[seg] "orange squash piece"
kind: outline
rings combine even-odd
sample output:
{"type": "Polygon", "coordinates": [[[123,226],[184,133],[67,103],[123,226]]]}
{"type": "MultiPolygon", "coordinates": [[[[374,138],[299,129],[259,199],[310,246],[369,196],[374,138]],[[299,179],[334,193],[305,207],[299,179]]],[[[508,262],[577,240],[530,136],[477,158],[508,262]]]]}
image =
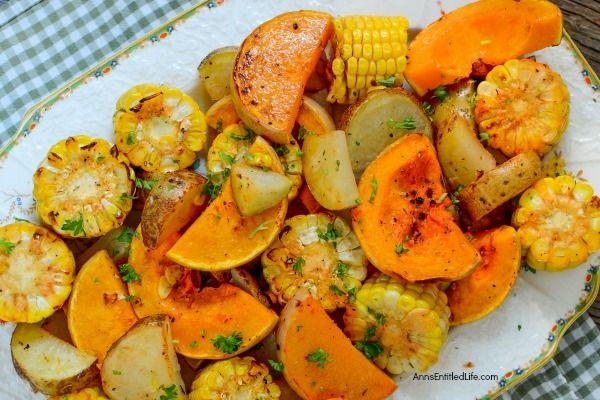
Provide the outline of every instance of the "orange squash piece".
{"type": "Polygon", "coordinates": [[[97,358],[99,366],[101,365],[107,352],[111,346],[115,342],[136,322],[137,318],[129,301],[127,289],[121,279],[120,274],[106,250],[101,250],[89,259],[82,267],[76,277],[66,311],[69,331],[73,342],[78,349],[97,358]]]}
{"type": "MultiPolygon", "coordinates": [[[[241,215],[234,200],[231,182],[228,178],[223,185],[222,191],[193,223],[167,253],[167,257],[179,264],[189,268],[207,271],[217,271],[230,269],[244,264],[256,257],[265,250],[278,233],[283,225],[288,206],[287,197],[279,204],[253,216],[245,217],[241,215]]],[[[274,162],[273,169],[277,172],[283,173],[283,169],[274,150],[260,137],[250,146],[249,153],[268,153],[274,162]]]]}
{"type": "Polygon", "coordinates": [[[546,47],[559,44],[562,36],[562,15],[560,9],[550,1],[542,0],[485,0],[471,3],[447,14],[421,31],[411,43],[407,53],[408,61],[405,72],[405,77],[417,94],[421,95],[439,86],[453,83],[472,74],[473,63],[482,63],[494,66],[509,60],[546,47]]]}
{"type": "Polygon", "coordinates": [[[238,116],[234,106],[233,101],[230,95],[227,95],[214,103],[206,112],[205,116],[207,125],[219,133],[226,127],[230,125],[239,123],[240,119],[238,116]]]}
{"type": "Polygon", "coordinates": [[[451,213],[447,209],[450,203],[442,183],[442,172],[433,146],[430,140],[419,134],[408,134],[391,144],[367,167],[360,180],[358,188],[362,203],[352,210],[353,228],[365,253],[373,265],[386,274],[413,282],[432,279],[455,280],[464,276],[480,263],[480,255],[456,224],[451,213]]]}
{"type": "Polygon", "coordinates": [[[286,305],[281,314],[281,320],[277,332],[278,354],[284,366],[283,373],[286,380],[292,389],[304,399],[323,400],[339,398],[369,400],[379,400],[387,398],[397,387],[396,383],[355,348],[351,342],[328,315],[319,302],[312,297],[306,289],[301,289],[286,305]]]}
{"type": "Polygon", "coordinates": [[[312,132],[318,135],[326,134],[336,129],[335,124],[330,114],[315,100],[305,95],[303,101],[297,116],[296,123],[305,130],[305,133],[312,132]]]}
{"type": "Polygon", "coordinates": [[[236,109],[243,122],[258,134],[263,135],[275,143],[289,143],[297,114],[302,102],[304,90],[307,82],[313,72],[326,45],[333,32],[333,17],[324,12],[303,10],[281,14],[257,27],[244,41],[234,63],[231,88],[231,94],[236,109]]]}
{"type": "Polygon", "coordinates": [[[476,233],[473,243],[482,256],[482,264],[466,277],[452,283],[446,292],[451,312],[450,325],[459,325],[477,320],[489,314],[500,306],[516,282],[520,270],[521,254],[521,248],[519,238],[515,229],[510,226],[502,226],[493,229],[476,233]]]}
{"type": "Polygon", "coordinates": [[[145,247],[141,235],[137,235],[132,239],[129,263],[140,276],[140,280],[128,284],[130,293],[138,298],[134,303],[134,309],[139,318],[155,314],[167,314],[171,319],[171,325],[176,351],[182,355],[193,358],[208,359],[220,359],[229,357],[249,349],[269,334],[278,322],[278,316],[245,291],[235,286],[225,283],[217,287],[206,287],[201,290],[195,288],[192,282],[191,272],[171,262],[165,257],[165,253],[179,237],[178,233],[163,242],[154,250],[145,247]],[[213,345],[212,340],[219,335],[229,337],[235,332],[240,332],[243,341],[235,352],[228,354],[222,352],[213,345]],[[161,281],[168,273],[173,275],[178,269],[185,275],[169,290],[165,291],[161,281]]]}

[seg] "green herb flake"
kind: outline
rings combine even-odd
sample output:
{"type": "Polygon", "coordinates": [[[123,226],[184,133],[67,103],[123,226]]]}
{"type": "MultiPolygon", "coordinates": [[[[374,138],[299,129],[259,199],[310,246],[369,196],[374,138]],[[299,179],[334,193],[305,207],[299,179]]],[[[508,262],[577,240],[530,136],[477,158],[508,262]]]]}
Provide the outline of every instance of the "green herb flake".
{"type": "Polygon", "coordinates": [[[356,302],[356,293],[357,289],[356,287],[352,287],[347,291],[348,297],[348,303],[351,304],[355,304],[356,302]]]}
{"type": "Polygon", "coordinates": [[[126,263],[121,265],[120,264],[119,270],[123,281],[127,283],[135,282],[136,281],[141,281],[141,277],[140,276],[130,264],[126,263]]]}
{"type": "Polygon", "coordinates": [[[480,132],[479,135],[479,140],[483,142],[489,142],[490,139],[490,135],[486,132],[480,132]]]}
{"type": "Polygon", "coordinates": [[[433,107],[429,102],[425,101],[422,103],[422,107],[425,112],[428,116],[431,116],[433,113],[433,107]]]}
{"type": "Polygon", "coordinates": [[[226,163],[230,165],[234,164],[235,160],[234,156],[231,155],[222,151],[219,151],[218,154],[221,159],[222,160],[226,163]]]}
{"type": "Polygon", "coordinates": [[[307,359],[309,362],[316,363],[319,368],[324,368],[326,362],[330,362],[330,360],[328,360],[329,355],[320,347],[314,351],[307,354],[307,359]]]}
{"type": "Polygon", "coordinates": [[[296,152],[296,156],[298,157],[302,157],[304,153],[303,152],[301,149],[297,149],[296,152]]]}
{"type": "Polygon", "coordinates": [[[336,167],[335,171],[338,172],[340,167],[340,160],[336,160],[336,167]]]}
{"type": "Polygon", "coordinates": [[[339,278],[343,278],[347,276],[348,276],[349,266],[341,261],[339,260],[338,259],[337,265],[334,271],[334,274],[339,278]]]}
{"type": "Polygon", "coordinates": [[[273,371],[277,373],[281,373],[283,370],[284,366],[282,362],[276,360],[268,359],[268,363],[270,367],[273,371]]]}
{"type": "Polygon", "coordinates": [[[519,323],[517,326],[518,331],[521,331],[522,327],[521,323],[520,325],[519,323]]]}
{"type": "Polygon", "coordinates": [[[93,282],[95,284],[100,284],[101,282],[101,281],[99,277],[94,277],[93,282]]]}
{"type": "Polygon", "coordinates": [[[223,119],[220,117],[219,117],[216,123],[216,129],[217,133],[222,133],[223,131],[223,119]]]}
{"type": "Polygon", "coordinates": [[[416,125],[415,120],[411,117],[406,117],[401,121],[397,121],[391,118],[387,121],[387,126],[392,129],[410,130],[414,130],[416,129],[416,125]]]}
{"type": "Polygon", "coordinates": [[[72,231],[74,236],[78,236],[83,234],[85,237],[85,233],[83,225],[83,217],[81,213],[79,215],[79,219],[75,220],[71,220],[69,219],[65,220],[62,226],[61,225],[61,230],[68,231],[72,231]]]}
{"type": "Polygon", "coordinates": [[[251,141],[256,136],[255,132],[251,130],[246,128],[246,134],[244,135],[238,135],[234,133],[230,133],[229,136],[232,139],[242,141],[251,141]]]}
{"type": "Polygon", "coordinates": [[[0,238],[0,246],[7,255],[10,255],[14,249],[16,245],[13,243],[4,238],[0,238]]]}
{"type": "Polygon", "coordinates": [[[328,222],[326,231],[324,231],[320,229],[317,230],[317,236],[321,239],[325,241],[335,241],[339,236],[339,235],[335,228],[333,223],[329,223],[328,222]]]}
{"type": "Polygon", "coordinates": [[[434,91],[433,95],[439,100],[443,102],[448,96],[448,92],[447,92],[445,87],[443,86],[438,86],[434,91]]]}
{"type": "Polygon", "coordinates": [[[25,219],[17,217],[13,217],[14,221],[19,222],[30,222],[26,219],[25,219]]]}
{"type": "Polygon", "coordinates": [[[136,300],[140,299],[139,297],[134,295],[129,295],[129,294],[124,297],[124,299],[125,301],[131,303],[131,302],[135,302],[136,300]]]}
{"type": "Polygon", "coordinates": [[[329,287],[329,290],[333,292],[334,294],[338,296],[342,296],[346,295],[346,292],[345,292],[338,287],[337,285],[333,284],[332,283],[329,287]]]}
{"type": "Polygon", "coordinates": [[[381,313],[374,310],[370,308],[367,308],[368,313],[373,317],[378,325],[384,325],[385,321],[385,316],[381,313]]]}
{"type": "Polygon", "coordinates": [[[536,269],[532,268],[531,266],[526,263],[522,263],[521,268],[527,272],[532,272],[530,273],[536,274],[536,269]]]}
{"type": "Polygon", "coordinates": [[[100,162],[104,160],[105,158],[105,156],[101,156],[103,155],[99,156],[96,158],[97,163],[98,162],[100,162]]]}
{"type": "Polygon", "coordinates": [[[376,334],[376,327],[374,326],[370,326],[365,332],[364,338],[367,340],[370,338],[375,336],[376,334]]]}
{"type": "Polygon", "coordinates": [[[371,193],[369,198],[369,202],[373,204],[376,197],[378,189],[378,184],[377,180],[375,176],[373,176],[371,182],[371,193]]]}
{"type": "Polygon", "coordinates": [[[136,197],[124,192],[125,193],[121,193],[120,197],[120,201],[122,202],[128,200],[133,200],[137,198],[138,197],[136,197]]]}
{"type": "Polygon", "coordinates": [[[371,360],[378,357],[384,350],[382,343],[376,342],[360,341],[355,344],[355,347],[363,353],[367,358],[371,360]]]}
{"type": "Polygon", "coordinates": [[[355,199],[355,203],[356,205],[360,205],[362,204],[362,200],[360,197],[355,199]]]}
{"type": "Polygon", "coordinates": [[[397,244],[396,243],[395,250],[394,248],[396,255],[400,256],[399,255],[409,252],[409,249],[406,247],[401,243],[397,244]]]}
{"type": "Polygon", "coordinates": [[[456,187],[456,188],[454,192],[450,194],[451,203],[455,205],[459,203],[460,201],[458,198],[459,194],[461,193],[464,188],[464,186],[460,184],[456,187]]]}
{"type": "Polygon", "coordinates": [[[158,180],[147,180],[139,178],[135,178],[135,184],[136,188],[137,188],[149,191],[152,190],[155,185],[157,181],[158,180]]]}
{"type": "Polygon", "coordinates": [[[136,142],[136,136],[134,131],[129,131],[127,135],[126,142],[129,145],[134,145],[136,142]]]}
{"type": "Polygon", "coordinates": [[[274,143],[273,148],[278,155],[278,156],[282,157],[288,154],[289,154],[290,150],[289,149],[286,145],[282,144],[275,144],[274,143]]]}
{"type": "Polygon", "coordinates": [[[302,270],[305,264],[305,262],[304,258],[300,257],[297,257],[295,260],[294,264],[292,266],[293,271],[297,273],[302,274],[302,270]]]}
{"type": "Polygon", "coordinates": [[[396,77],[392,75],[392,76],[382,79],[380,79],[376,80],[376,84],[379,86],[393,87],[394,86],[396,81],[396,77]]]}
{"type": "Polygon", "coordinates": [[[296,332],[300,332],[302,330],[303,326],[301,325],[296,325],[296,332]]]}
{"type": "Polygon", "coordinates": [[[229,336],[218,335],[211,339],[213,346],[218,350],[226,354],[232,354],[236,352],[239,348],[243,341],[241,332],[235,331],[229,336]]]}
{"type": "Polygon", "coordinates": [[[112,370],[112,374],[115,375],[120,375],[123,373],[119,370],[112,370]]]}
{"type": "Polygon", "coordinates": [[[198,342],[195,340],[194,340],[189,343],[189,347],[193,349],[197,347],[198,346],[198,342]]]}
{"type": "Polygon", "coordinates": [[[202,329],[200,333],[201,338],[204,338],[202,339],[206,338],[206,330],[204,329],[202,329]]]}
{"type": "Polygon", "coordinates": [[[160,395],[159,400],[174,400],[178,398],[177,390],[177,386],[175,384],[171,384],[171,385],[164,387],[163,385],[162,389],[164,393],[164,395],[162,394],[160,395]]]}
{"type": "Polygon", "coordinates": [[[263,222],[253,229],[248,236],[249,239],[252,239],[258,232],[263,231],[268,229],[268,226],[266,226],[274,221],[271,219],[270,219],[263,222]]]}
{"type": "Polygon", "coordinates": [[[133,237],[135,233],[132,228],[126,227],[125,227],[116,239],[118,242],[123,243],[131,243],[133,237]]]}

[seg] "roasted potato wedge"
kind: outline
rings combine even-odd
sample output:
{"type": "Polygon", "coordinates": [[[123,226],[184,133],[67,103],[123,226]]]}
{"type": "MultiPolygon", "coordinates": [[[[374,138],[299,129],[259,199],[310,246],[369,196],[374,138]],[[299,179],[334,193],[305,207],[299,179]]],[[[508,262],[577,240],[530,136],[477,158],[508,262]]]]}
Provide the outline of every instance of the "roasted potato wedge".
{"type": "Polygon", "coordinates": [[[102,366],[101,373],[103,390],[113,400],[185,398],[185,386],[180,373],[180,369],[174,348],[168,316],[159,314],[149,316],[140,320],[122,337],[109,350],[102,366]],[[171,392],[174,397],[166,397],[171,392]]]}
{"type": "Polygon", "coordinates": [[[62,395],[83,389],[93,383],[99,374],[95,364],[96,358],[80,351],[72,345],[52,335],[45,330],[33,324],[18,324],[13,332],[10,345],[14,367],[20,375],[29,381],[34,389],[48,395],[62,395]]]}
{"type": "Polygon", "coordinates": [[[148,196],[142,213],[141,226],[144,243],[147,247],[156,248],[162,240],[176,232],[191,222],[199,215],[206,205],[208,198],[201,192],[206,181],[204,177],[192,171],[186,170],[180,170],[172,173],[164,174],[159,178],[148,196]]]}
{"type": "Polygon", "coordinates": [[[218,101],[230,92],[230,78],[233,68],[233,64],[236,56],[239,50],[239,46],[228,46],[213,50],[202,60],[197,69],[200,79],[204,86],[210,98],[214,101],[218,101]]]}

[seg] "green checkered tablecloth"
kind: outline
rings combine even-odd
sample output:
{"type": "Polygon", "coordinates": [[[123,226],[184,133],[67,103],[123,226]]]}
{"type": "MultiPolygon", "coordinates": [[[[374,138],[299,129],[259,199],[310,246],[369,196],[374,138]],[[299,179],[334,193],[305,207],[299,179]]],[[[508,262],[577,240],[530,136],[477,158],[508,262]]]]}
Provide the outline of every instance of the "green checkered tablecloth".
{"type": "MultiPolygon", "coordinates": [[[[1,123],[0,142],[3,142],[15,132],[26,111],[54,90],[136,39],[194,5],[196,0],[146,0],[142,1],[124,0],[118,1],[82,0],[0,0],[0,119],[1,123]]],[[[558,352],[552,361],[507,393],[501,398],[538,399],[600,399],[600,332],[587,314],[573,324],[560,343],[558,352]]]]}

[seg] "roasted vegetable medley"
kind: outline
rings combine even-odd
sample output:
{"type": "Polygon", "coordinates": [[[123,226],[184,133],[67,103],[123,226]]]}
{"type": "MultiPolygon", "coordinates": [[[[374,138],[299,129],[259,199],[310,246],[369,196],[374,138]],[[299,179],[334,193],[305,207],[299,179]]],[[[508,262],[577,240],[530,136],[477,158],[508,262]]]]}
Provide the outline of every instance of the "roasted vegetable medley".
{"type": "Polygon", "coordinates": [[[501,305],[525,267],[552,273],[582,265],[600,246],[600,201],[589,184],[570,175],[544,176],[543,159],[568,131],[570,97],[560,74],[525,54],[560,43],[563,19],[557,7],[543,0],[483,0],[458,9],[424,29],[408,43],[409,20],[402,16],[331,15],[320,11],[291,11],[260,24],[242,43],[198,55],[198,79],[211,99],[203,110],[195,98],[174,87],[152,83],[139,84],[122,93],[115,105],[113,138],[109,141],[82,133],[62,138],[46,152],[32,180],[39,220],[17,222],[0,227],[0,321],[17,324],[10,343],[15,369],[37,390],[56,399],[383,399],[402,389],[396,375],[427,371],[439,358],[450,329],[485,317],[501,305]],[[509,44],[493,22],[501,16],[512,20],[509,44]]]}

